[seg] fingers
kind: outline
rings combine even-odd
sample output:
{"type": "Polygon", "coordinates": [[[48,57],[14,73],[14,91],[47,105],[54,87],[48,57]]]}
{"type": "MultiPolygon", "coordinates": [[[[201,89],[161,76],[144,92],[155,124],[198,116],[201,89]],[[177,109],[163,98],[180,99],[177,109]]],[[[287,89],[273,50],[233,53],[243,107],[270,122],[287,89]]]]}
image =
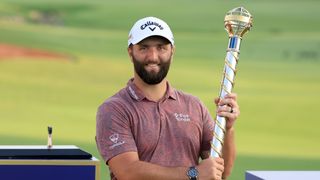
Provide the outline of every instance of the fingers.
{"type": "Polygon", "coordinates": [[[219,97],[215,98],[214,101],[216,105],[223,105],[228,103],[224,101],[228,101],[232,103],[231,101],[232,100],[235,101],[236,103],[237,99],[237,94],[235,93],[229,93],[231,94],[227,94],[224,98],[220,99],[219,97]],[[231,100],[227,100],[230,99],[231,99],[231,100]]]}
{"type": "Polygon", "coordinates": [[[223,172],[224,170],[224,160],[221,158],[217,158],[215,159],[217,163],[217,165],[216,166],[219,171],[223,172]]]}
{"type": "Polygon", "coordinates": [[[222,179],[222,175],[224,171],[224,160],[221,158],[209,158],[200,162],[200,163],[197,167],[197,168],[199,172],[199,179],[209,179],[220,180],[222,179]]]}
{"type": "Polygon", "coordinates": [[[237,101],[237,95],[234,93],[232,93],[227,95],[222,99],[220,99],[220,101],[218,103],[219,106],[228,105],[232,107],[236,107],[238,106],[237,101]]]}
{"type": "Polygon", "coordinates": [[[225,98],[221,99],[217,98],[219,99],[217,106],[218,104],[217,112],[219,116],[222,116],[232,118],[236,118],[240,113],[239,106],[237,102],[237,94],[233,93],[231,93],[227,95],[226,94],[225,98]]]}
{"type": "Polygon", "coordinates": [[[220,100],[220,98],[218,97],[214,99],[214,101],[216,105],[217,107],[220,100]]]}
{"type": "Polygon", "coordinates": [[[222,175],[224,171],[224,160],[221,158],[215,158],[216,163],[215,164],[216,169],[214,173],[214,176],[216,180],[220,180],[222,179],[222,175]]]}
{"type": "Polygon", "coordinates": [[[237,108],[232,108],[228,106],[223,106],[225,107],[219,107],[217,111],[217,115],[223,117],[225,117],[229,119],[236,119],[240,114],[240,110],[237,108]]]}
{"type": "Polygon", "coordinates": [[[228,94],[224,97],[227,98],[231,98],[235,100],[237,100],[237,94],[235,93],[231,93],[229,94],[228,94]]]}
{"type": "Polygon", "coordinates": [[[215,102],[217,105],[217,111],[216,111],[218,116],[225,117],[227,120],[226,128],[228,129],[232,128],[236,120],[240,114],[240,110],[239,106],[237,102],[237,94],[233,93],[229,93],[231,94],[227,94],[223,99],[217,98],[216,97],[215,102]]]}
{"type": "Polygon", "coordinates": [[[218,107],[217,112],[219,113],[220,112],[224,112],[233,113],[235,110],[235,108],[233,108],[227,105],[222,106],[218,107]]]}

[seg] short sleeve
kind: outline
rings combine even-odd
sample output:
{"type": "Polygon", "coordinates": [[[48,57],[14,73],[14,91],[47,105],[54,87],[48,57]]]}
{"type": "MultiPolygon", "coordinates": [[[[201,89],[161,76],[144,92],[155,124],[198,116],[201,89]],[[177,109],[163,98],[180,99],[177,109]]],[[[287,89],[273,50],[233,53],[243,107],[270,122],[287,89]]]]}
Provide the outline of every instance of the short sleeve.
{"type": "Polygon", "coordinates": [[[136,144],[133,137],[130,124],[130,117],[127,110],[125,106],[120,103],[115,102],[111,101],[107,101],[99,107],[96,118],[96,141],[97,147],[101,155],[107,164],[110,159],[122,153],[132,151],[136,152],[137,150],[136,144]]]}

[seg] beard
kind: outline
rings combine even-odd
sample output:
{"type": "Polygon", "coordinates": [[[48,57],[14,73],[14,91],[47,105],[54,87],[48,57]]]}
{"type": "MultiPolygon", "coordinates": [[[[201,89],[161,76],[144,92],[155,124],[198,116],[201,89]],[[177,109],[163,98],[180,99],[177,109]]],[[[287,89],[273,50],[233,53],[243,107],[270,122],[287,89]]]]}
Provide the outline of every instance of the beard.
{"type": "Polygon", "coordinates": [[[146,84],[153,85],[158,84],[166,77],[170,67],[171,61],[171,55],[170,58],[164,61],[162,61],[160,59],[159,70],[158,72],[152,71],[148,72],[145,68],[145,67],[148,63],[152,63],[151,61],[144,63],[142,63],[142,61],[136,59],[134,55],[132,53],[132,57],[135,71],[139,76],[146,84]]]}

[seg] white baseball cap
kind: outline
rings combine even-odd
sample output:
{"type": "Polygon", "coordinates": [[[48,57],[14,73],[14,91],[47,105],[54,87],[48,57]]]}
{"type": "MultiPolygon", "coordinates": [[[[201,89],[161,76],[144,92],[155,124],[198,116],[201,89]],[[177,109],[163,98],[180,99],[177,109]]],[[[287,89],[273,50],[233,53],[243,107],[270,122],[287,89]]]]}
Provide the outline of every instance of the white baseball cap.
{"type": "Polygon", "coordinates": [[[169,40],[172,45],[174,45],[174,39],[173,34],[170,28],[167,23],[160,19],[155,17],[146,17],[137,21],[133,26],[129,33],[128,42],[128,47],[131,44],[135,45],[144,39],[151,36],[160,36],[165,38],[169,40]]]}

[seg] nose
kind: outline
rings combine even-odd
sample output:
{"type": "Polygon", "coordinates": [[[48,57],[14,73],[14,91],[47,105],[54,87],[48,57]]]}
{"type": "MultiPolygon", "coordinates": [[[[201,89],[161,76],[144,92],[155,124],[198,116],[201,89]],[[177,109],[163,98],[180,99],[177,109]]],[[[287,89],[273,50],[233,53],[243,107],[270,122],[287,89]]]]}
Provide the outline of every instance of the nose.
{"type": "Polygon", "coordinates": [[[153,61],[157,61],[158,59],[158,52],[156,48],[154,47],[152,47],[148,49],[147,58],[148,60],[153,61]]]}

